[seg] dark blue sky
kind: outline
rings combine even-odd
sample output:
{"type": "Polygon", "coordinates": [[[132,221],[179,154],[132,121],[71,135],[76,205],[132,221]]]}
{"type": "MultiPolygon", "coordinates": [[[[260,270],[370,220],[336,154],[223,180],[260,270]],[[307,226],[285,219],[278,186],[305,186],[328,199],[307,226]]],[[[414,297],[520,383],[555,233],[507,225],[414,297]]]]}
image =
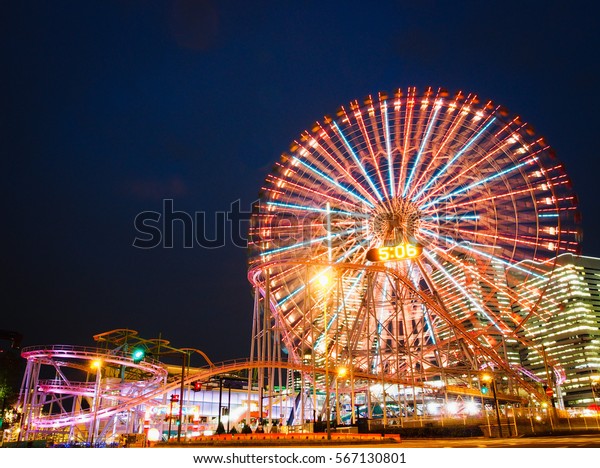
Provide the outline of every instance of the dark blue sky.
{"type": "Polygon", "coordinates": [[[584,254],[600,257],[598,119],[598,14],[594,2],[534,1],[462,2],[420,1],[344,2],[216,1],[41,1],[11,0],[4,2],[1,23],[1,137],[2,243],[1,282],[2,317],[0,328],[23,332],[25,345],[52,343],[92,344],[92,335],[115,328],[133,328],[149,339],[160,334],[174,345],[200,347],[216,360],[245,356],[249,349],[252,300],[246,276],[246,252],[230,243],[220,249],[185,248],[179,236],[173,249],[134,249],[134,217],[143,210],[162,211],[162,199],[173,199],[175,210],[206,212],[209,218],[237,200],[248,210],[273,162],[305,128],[353,99],[398,88],[431,86],[476,93],[521,115],[553,146],[574,182],[583,216],[584,254]]]}

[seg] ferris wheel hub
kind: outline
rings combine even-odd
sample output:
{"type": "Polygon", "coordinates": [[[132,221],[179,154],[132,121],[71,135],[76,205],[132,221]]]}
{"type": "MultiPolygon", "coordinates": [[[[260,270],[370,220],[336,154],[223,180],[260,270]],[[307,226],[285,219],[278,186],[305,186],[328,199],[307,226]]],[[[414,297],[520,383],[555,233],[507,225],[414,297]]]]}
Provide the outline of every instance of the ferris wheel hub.
{"type": "Polygon", "coordinates": [[[394,197],[382,201],[373,209],[369,221],[369,227],[375,238],[383,245],[393,245],[403,242],[415,241],[415,234],[418,230],[421,218],[421,212],[415,203],[401,197],[394,197]]]}

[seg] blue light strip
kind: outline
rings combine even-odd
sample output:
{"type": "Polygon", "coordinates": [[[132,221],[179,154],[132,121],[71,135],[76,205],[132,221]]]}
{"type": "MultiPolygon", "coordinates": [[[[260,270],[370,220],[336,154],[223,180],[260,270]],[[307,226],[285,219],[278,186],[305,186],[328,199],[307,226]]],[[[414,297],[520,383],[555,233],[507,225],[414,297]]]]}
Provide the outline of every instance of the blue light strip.
{"type": "Polygon", "coordinates": [[[413,201],[417,199],[454,163],[471,145],[475,143],[487,128],[494,122],[496,118],[494,116],[481,130],[477,132],[463,148],[444,166],[441,170],[437,172],[413,199],[413,201]]]}
{"type": "MultiPolygon", "coordinates": [[[[351,249],[338,259],[335,263],[338,263],[345,259],[349,256],[366,242],[366,239],[357,244],[356,246],[351,249]]],[[[302,290],[305,289],[305,285],[302,285],[296,290],[281,300],[276,305],[281,306],[286,302],[302,290]]],[[[317,278],[314,278],[309,281],[310,284],[317,278]]],[[[359,277],[363,274],[361,273],[359,277]]]]}
{"type": "Polygon", "coordinates": [[[407,193],[417,168],[418,164],[426,145],[428,142],[430,134],[441,106],[436,106],[434,113],[429,122],[426,132],[415,160],[411,169],[411,172],[403,190],[402,196],[405,197],[407,193]]]}
{"type": "Polygon", "coordinates": [[[386,148],[388,159],[388,172],[389,180],[390,192],[392,199],[395,195],[395,179],[393,169],[393,162],[391,153],[390,142],[389,124],[387,110],[387,101],[384,101],[382,104],[384,120],[385,138],[386,148]]]}
{"type": "Polygon", "coordinates": [[[335,121],[332,123],[335,128],[342,139],[357,165],[359,166],[367,181],[376,194],[379,201],[382,201],[383,199],[377,188],[367,173],[365,168],[360,161],[339,127],[335,121]]]}
{"type": "Polygon", "coordinates": [[[535,157],[514,166],[506,169],[493,175],[455,191],[450,193],[446,195],[433,200],[423,206],[422,209],[425,209],[437,203],[465,192],[480,185],[495,179],[518,169],[524,166],[529,164],[538,159],[535,157]]]}
{"type": "Polygon", "coordinates": [[[429,317],[428,309],[423,305],[423,309],[425,321],[426,326],[429,331],[429,333],[434,345],[438,343],[437,342],[435,338],[434,330],[429,317]]]}
{"type": "Polygon", "coordinates": [[[550,218],[559,217],[559,214],[557,213],[542,213],[537,216],[540,218],[550,218]]]}
{"type": "MultiPolygon", "coordinates": [[[[261,253],[261,256],[266,256],[292,249],[308,245],[328,239],[329,235],[321,237],[309,240],[299,243],[282,247],[261,253]]],[[[338,233],[331,237],[337,237],[353,233],[357,231],[364,230],[366,227],[360,226],[355,228],[346,230],[338,233]]]]}
{"type": "Polygon", "coordinates": [[[373,209],[374,205],[359,195],[350,190],[331,178],[315,168],[314,168],[300,159],[296,157],[292,158],[313,172],[342,190],[352,196],[371,207],[373,209]]]}
{"type": "Polygon", "coordinates": [[[280,307],[286,302],[294,296],[300,292],[305,289],[306,285],[301,285],[301,286],[277,303],[277,306],[280,307]]]}
{"type": "Polygon", "coordinates": [[[477,215],[470,215],[464,214],[466,215],[451,215],[437,216],[433,216],[423,217],[422,219],[425,221],[433,221],[446,220],[446,221],[458,219],[456,220],[479,220],[481,216],[477,215]]]}
{"type": "Polygon", "coordinates": [[[434,237],[441,239],[451,244],[459,247],[473,252],[481,256],[497,261],[510,268],[514,268],[527,274],[532,275],[540,279],[546,280],[549,279],[544,276],[534,272],[526,269],[516,264],[512,264],[509,262],[498,257],[478,250],[474,248],[470,247],[465,244],[461,244],[449,237],[443,236],[426,229],[421,229],[421,232],[429,234],[434,237]]]}
{"type": "MultiPolygon", "coordinates": [[[[292,204],[277,202],[268,201],[266,204],[269,205],[297,210],[307,211],[312,212],[316,212],[327,213],[327,209],[309,206],[304,206],[292,204]]],[[[369,218],[369,215],[364,213],[351,212],[342,210],[330,209],[330,213],[342,214],[349,215],[353,217],[364,218],[369,218]]]]}
{"type": "Polygon", "coordinates": [[[442,266],[427,252],[425,250],[424,253],[432,264],[434,264],[443,275],[452,283],[458,288],[477,310],[483,314],[494,326],[500,333],[504,335],[503,331],[497,324],[485,311],[469,294],[442,266]]]}

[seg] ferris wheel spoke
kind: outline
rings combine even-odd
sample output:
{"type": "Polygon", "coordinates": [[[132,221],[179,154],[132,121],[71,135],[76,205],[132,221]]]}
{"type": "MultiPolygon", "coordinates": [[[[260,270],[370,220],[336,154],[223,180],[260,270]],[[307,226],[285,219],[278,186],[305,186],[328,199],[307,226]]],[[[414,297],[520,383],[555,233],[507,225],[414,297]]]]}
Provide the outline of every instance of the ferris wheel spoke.
{"type": "Polygon", "coordinates": [[[301,148],[300,152],[306,156],[312,154],[311,151],[314,151],[318,154],[312,155],[316,158],[321,158],[333,166],[338,172],[338,174],[331,174],[331,178],[335,178],[339,175],[349,184],[359,192],[364,197],[373,203],[377,203],[377,199],[373,195],[367,188],[363,187],[350,172],[346,163],[344,162],[349,161],[345,155],[332,143],[332,139],[325,128],[319,125],[320,130],[320,134],[323,139],[319,141],[315,137],[307,135],[304,139],[308,143],[295,142],[301,148]]]}
{"type": "MultiPolygon", "coordinates": [[[[504,295],[511,301],[511,305],[518,304],[525,310],[531,310],[535,309],[537,305],[536,296],[532,288],[525,288],[525,291],[519,294],[514,290],[510,288],[505,288],[500,285],[494,276],[481,272],[476,266],[465,264],[463,260],[454,255],[448,251],[441,251],[437,253],[446,261],[453,264],[462,266],[462,271],[466,274],[473,276],[481,284],[487,285],[488,288],[496,294],[500,294],[504,295]]],[[[513,314],[505,314],[517,329],[522,322],[522,318],[513,314]]]]}
{"type": "Polygon", "coordinates": [[[451,273],[450,273],[427,252],[424,253],[430,263],[435,266],[440,273],[460,292],[462,297],[467,299],[472,306],[479,312],[484,315],[487,320],[501,333],[504,334],[510,332],[501,326],[502,322],[496,317],[492,318],[493,313],[488,308],[488,310],[465,289],[454,277],[451,273]]]}
{"type": "MultiPolygon", "coordinates": [[[[399,177],[398,192],[404,192],[404,182],[407,171],[409,154],[410,138],[412,127],[412,123],[414,111],[414,106],[416,102],[416,88],[410,88],[406,100],[405,111],[405,119],[398,117],[397,122],[403,121],[403,142],[401,148],[402,156],[399,171],[399,177]]],[[[398,104],[396,112],[399,114],[401,110],[401,104],[398,104]]]]}
{"type": "Polygon", "coordinates": [[[331,237],[338,237],[358,232],[364,230],[364,226],[360,226],[350,229],[331,235],[330,234],[323,236],[315,238],[309,239],[305,241],[290,245],[287,245],[263,252],[261,256],[265,257],[284,252],[291,250],[297,249],[316,243],[322,242],[326,240],[331,237]]]}
{"type": "Polygon", "coordinates": [[[318,190],[305,185],[299,184],[294,182],[289,179],[285,179],[278,177],[270,177],[266,180],[273,183],[277,188],[267,188],[264,190],[276,197],[282,187],[283,188],[289,190],[289,198],[293,198],[296,197],[306,203],[307,195],[310,195],[311,203],[317,204],[317,201],[321,201],[325,198],[337,206],[346,206],[353,209],[358,208],[355,201],[352,201],[344,197],[335,196],[322,190],[318,190]]]}
{"type": "MultiPolygon", "coordinates": [[[[529,151],[529,145],[521,146],[518,140],[514,138],[515,133],[510,128],[512,121],[503,127],[500,131],[496,133],[495,138],[499,138],[500,134],[504,134],[503,139],[494,143],[491,148],[486,148],[483,156],[474,157],[471,165],[461,165],[457,166],[458,172],[454,175],[440,181],[437,187],[428,192],[426,196],[420,199],[422,203],[436,196],[444,187],[459,183],[470,173],[474,171],[479,167],[485,164],[494,164],[497,158],[502,156],[507,157],[508,154],[513,152],[511,145],[518,145],[517,154],[526,153],[529,151]]],[[[420,195],[426,192],[427,185],[419,194],[420,195]]],[[[515,160],[511,155],[508,159],[515,160]]],[[[534,155],[538,153],[529,152],[534,155]]],[[[444,167],[444,174],[446,168],[444,167]]],[[[432,184],[433,178],[430,182],[432,184]]],[[[492,120],[489,124],[493,123],[492,120]]]]}
{"type": "Polygon", "coordinates": [[[487,130],[495,121],[495,117],[492,117],[467,143],[452,157],[450,161],[445,164],[440,170],[435,173],[427,183],[413,198],[413,200],[419,199],[446,171],[476,142],[487,130]]]}
{"type": "Polygon", "coordinates": [[[308,206],[286,203],[277,202],[273,202],[269,201],[266,205],[273,206],[290,209],[292,210],[313,212],[316,213],[322,213],[341,214],[356,218],[366,219],[370,216],[368,214],[357,212],[351,212],[342,210],[334,209],[327,210],[326,208],[321,208],[314,206],[308,206]]]}
{"type": "MultiPolygon", "coordinates": [[[[544,274],[544,270],[540,268],[538,272],[530,268],[527,268],[520,263],[507,261],[506,259],[489,253],[474,247],[472,244],[464,242],[459,242],[451,237],[438,234],[429,230],[423,229],[422,233],[437,239],[436,244],[440,241],[451,248],[456,247],[477,255],[478,256],[489,260],[498,262],[508,269],[513,269],[542,281],[550,281],[544,274]]],[[[438,246],[435,250],[443,251],[443,249],[438,246]]]]}
{"type": "Polygon", "coordinates": [[[390,194],[391,198],[395,196],[395,185],[394,166],[391,145],[390,129],[389,124],[389,119],[387,109],[387,102],[385,99],[381,104],[381,110],[383,118],[384,124],[384,133],[385,147],[387,159],[388,167],[388,179],[390,194]]]}
{"type": "MultiPolygon", "coordinates": [[[[417,182],[415,187],[421,187],[428,177],[432,177],[432,172],[435,168],[439,157],[444,154],[447,147],[460,128],[460,126],[468,114],[468,113],[461,110],[457,112],[452,121],[438,148],[430,159],[417,182]]],[[[419,191],[418,195],[415,195],[414,200],[419,199],[423,193],[423,191],[419,191]]],[[[453,110],[457,107],[451,105],[450,110],[453,110]]],[[[463,108],[471,103],[471,102],[463,104],[463,108]]]]}
{"type": "Polygon", "coordinates": [[[378,158],[375,152],[372,147],[370,134],[366,127],[365,123],[362,117],[362,113],[359,111],[355,111],[354,114],[360,129],[362,133],[362,139],[368,148],[368,152],[370,156],[370,163],[374,168],[378,177],[379,182],[381,188],[383,192],[383,198],[380,198],[380,202],[388,198],[387,190],[386,189],[386,185],[383,179],[379,166],[378,158]]]}
{"type": "Polygon", "coordinates": [[[442,106],[436,103],[434,106],[434,111],[432,116],[431,114],[427,127],[417,154],[413,163],[411,169],[409,176],[404,186],[402,196],[406,198],[408,192],[412,193],[412,190],[410,189],[412,180],[414,176],[419,165],[420,160],[427,145],[429,141],[430,136],[433,127],[436,121],[437,116],[442,106]]]}
{"type": "Polygon", "coordinates": [[[383,201],[383,197],[381,195],[379,191],[368,174],[364,166],[356,154],[354,150],[346,138],[344,134],[338,125],[334,120],[331,125],[335,130],[343,142],[349,153],[352,157],[357,166],[361,171],[367,182],[377,197],[378,201],[383,201]]]}
{"type": "Polygon", "coordinates": [[[316,169],[307,163],[296,157],[292,158],[304,167],[305,167],[315,174],[339,189],[345,194],[349,195],[372,208],[374,205],[370,202],[364,198],[343,185],[334,180],[317,169],[316,169]]]}
{"type": "Polygon", "coordinates": [[[497,178],[502,177],[523,167],[531,164],[538,160],[535,156],[520,163],[505,169],[499,172],[477,181],[470,184],[465,187],[460,187],[449,193],[436,199],[430,201],[422,207],[424,209],[448,199],[455,197],[471,190],[479,186],[490,182],[497,178]]]}

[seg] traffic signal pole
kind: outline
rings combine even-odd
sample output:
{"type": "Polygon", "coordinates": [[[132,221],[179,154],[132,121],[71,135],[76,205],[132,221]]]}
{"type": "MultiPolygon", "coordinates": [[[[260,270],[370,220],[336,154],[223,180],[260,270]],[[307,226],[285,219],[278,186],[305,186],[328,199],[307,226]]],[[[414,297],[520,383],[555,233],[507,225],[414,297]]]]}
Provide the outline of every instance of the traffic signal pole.
{"type": "Polygon", "coordinates": [[[187,364],[187,356],[188,356],[187,352],[182,352],[182,358],[183,360],[181,374],[180,394],[179,417],[178,431],[177,440],[179,444],[181,441],[181,433],[183,422],[183,402],[185,379],[185,372],[187,364]]]}
{"type": "Polygon", "coordinates": [[[499,407],[496,390],[496,382],[494,377],[492,380],[492,389],[497,420],[499,432],[499,437],[502,438],[503,434],[501,424],[501,420],[500,416],[499,407]]]}

